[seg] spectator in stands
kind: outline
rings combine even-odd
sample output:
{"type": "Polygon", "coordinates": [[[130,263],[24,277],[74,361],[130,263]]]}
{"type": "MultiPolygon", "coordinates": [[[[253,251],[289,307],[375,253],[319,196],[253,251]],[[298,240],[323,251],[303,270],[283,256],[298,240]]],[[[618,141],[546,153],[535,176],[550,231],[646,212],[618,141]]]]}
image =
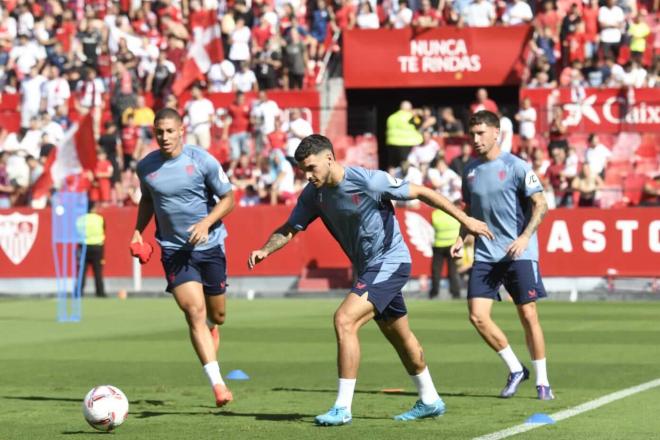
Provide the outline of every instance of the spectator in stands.
{"type": "Polygon", "coordinates": [[[260,91],[257,98],[252,104],[252,108],[250,114],[251,123],[255,139],[255,144],[257,153],[263,151],[264,147],[267,143],[267,136],[275,130],[275,122],[280,116],[282,112],[276,102],[268,98],[266,91],[260,91]]]}
{"type": "Polygon", "coordinates": [[[12,207],[11,197],[14,192],[14,186],[10,184],[9,176],[7,170],[7,163],[8,155],[6,151],[0,151],[0,209],[6,209],[12,207]]]}
{"type": "Polygon", "coordinates": [[[540,57],[542,57],[533,70],[534,77],[538,71],[545,71],[553,80],[554,77],[551,72],[554,72],[557,60],[557,56],[555,53],[555,49],[558,41],[550,27],[546,27],[536,31],[532,42],[532,46],[536,54],[538,61],[540,57]]]}
{"type": "Polygon", "coordinates": [[[390,13],[389,20],[391,26],[395,29],[400,29],[408,27],[412,24],[413,16],[413,11],[409,7],[407,0],[398,0],[398,8],[396,9],[393,8],[390,13]]]}
{"type": "Polygon", "coordinates": [[[566,173],[566,149],[562,148],[555,148],[551,150],[552,162],[546,173],[546,178],[549,182],[552,188],[555,198],[555,207],[572,207],[573,203],[571,187],[571,178],[566,173]]]}
{"type": "Polygon", "coordinates": [[[412,25],[416,28],[424,29],[427,28],[435,28],[439,26],[442,22],[442,16],[441,12],[436,9],[432,7],[430,0],[422,0],[420,9],[414,14],[412,21],[412,25]]]}
{"type": "Polygon", "coordinates": [[[427,106],[423,106],[421,109],[413,111],[417,114],[420,120],[418,131],[422,132],[429,130],[433,134],[438,133],[438,122],[436,117],[431,107],[427,106]]]}
{"type": "Polygon", "coordinates": [[[586,40],[585,47],[585,55],[586,59],[591,59],[595,57],[598,51],[598,43],[599,33],[598,24],[599,4],[599,0],[589,0],[584,2],[581,15],[584,23],[586,40]]]}
{"type": "Polygon", "coordinates": [[[284,67],[286,72],[285,81],[285,89],[302,89],[305,74],[308,63],[308,57],[306,47],[302,41],[297,27],[292,27],[289,32],[289,42],[285,45],[283,54],[284,62],[284,67]]]}
{"type": "Polygon", "coordinates": [[[185,119],[187,123],[187,136],[186,143],[197,145],[207,150],[211,147],[211,125],[215,110],[212,102],[203,96],[201,88],[197,83],[191,88],[191,100],[186,104],[185,111],[185,119]]]}
{"type": "Polygon", "coordinates": [[[233,78],[233,87],[234,91],[238,91],[246,93],[258,90],[258,86],[257,79],[254,73],[251,69],[248,61],[241,61],[239,67],[240,65],[238,72],[236,72],[233,78]]]}
{"type": "Polygon", "coordinates": [[[356,20],[357,27],[360,29],[378,29],[380,26],[380,22],[378,16],[374,11],[369,1],[363,0],[360,4],[356,20]]]}
{"type": "Polygon", "coordinates": [[[430,164],[434,159],[440,149],[440,147],[437,142],[433,139],[431,130],[427,129],[422,132],[423,138],[423,144],[413,147],[407,159],[408,162],[420,170],[421,174],[425,174],[430,164]]]}
{"type": "Polygon", "coordinates": [[[600,29],[600,46],[605,56],[612,56],[616,59],[619,55],[619,52],[622,40],[622,32],[625,27],[625,16],[623,10],[616,4],[616,0],[606,0],[605,4],[599,8],[598,21],[600,29]]]}
{"type": "Polygon", "coordinates": [[[132,113],[127,114],[126,122],[121,131],[121,145],[123,168],[124,171],[135,168],[136,162],[139,157],[140,147],[141,142],[139,129],[134,122],[134,117],[132,113]]]}
{"type": "Polygon", "coordinates": [[[516,120],[519,124],[519,132],[521,139],[532,140],[536,135],[536,127],[537,113],[533,106],[529,97],[523,99],[522,107],[519,110],[515,117],[516,120]]]}
{"type": "Polygon", "coordinates": [[[56,108],[56,111],[53,117],[53,121],[57,122],[66,132],[71,126],[71,121],[68,115],[68,107],[65,103],[56,108]]]}
{"type": "Polygon", "coordinates": [[[251,36],[251,32],[249,27],[245,25],[245,19],[242,17],[237,17],[235,21],[235,26],[230,38],[230,42],[231,46],[229,51],[228,58],[230,60],[234,63],[236,68],[238,69],[241,61],[250,61],[250,50],[249,45],[251,36]]]}
{"type": "Polygon", "coordinates": [[[255,164],[251,160],[248,154],[243,153],[240,156],[234,168],[229,170],[229,175],[230,173],[232,183],[238,188],[244,190],[249,186],[255,187],[257,184],[257,174],[255,171],[255,164]]]}
{"type": "Polygon", "coordinates": [[[586,80],[589,87],[597,88],[602,86],[604,82],[604,62],[599,58],[595,57],[593,58],[587,58],[583,70],[583,74],[586,80]]]}
{"type": "Polygon", "coordinates": [[[645,87],[647,82],[647,71],[640,65],[638,61],[634,60],[630,60],[625,64],[624,69],[624,73],[622,79],[622,85],[626,87],[634,88],[638,88],[645,87]]]}
{"type": "Polygon", "coordinates": [[[334,20],[334,12],[330,6],[323,0],[316,0],[316,8],[312,11],[310,27],[310,58],[312,63],[316,63],[321,57],[325,49],[325,42],[329,25],[331,20],[334,20]]]}
{"type": "MultiPolygon", "coordinates": [[[[103,95],[106,90],[104,82],[97,76],[97,71],[91,68],[86,68],[83,74],[84,80],[79,82],[77,90],[79,98],[78,103],[78,111],[84,115],[91,112],[94,125],[95,138],[99,136],[100,130],[100,124],[102,112],[104,104],[103,95]]],[[[121,113],[116,114],[121,116],[121,113]]]]}
{"type": "Polygon", "coordinates": [[[447,166],[443,152],[439,152],[435,159],[431,164],[427,174],[427,178],[432,188],[449,200],[456,200],[461,198],[461,193],[462,181],[460,176],[447,166]]]}
{"type": "Polygon", "coordinates": [[[105,130],[99,139],[98,142],[100,149],[104,151],[106,156],[112,167],[113,171],[111,178],[112,185],[117,191],[121,179],[120,175],[120,171],[123,170],[123,154],[118,134],[117,128],[113,121],[110,120],[105,122],[104,126],[105,130]]]}
{"type": "Polygon", "coordinates": [[[58,106],[66,104],[71,96],[69,84],[64,78],[60,76],[60,69],[54,65],[46,66],[45,70],[47,78],[48,79],[44,86],[42,97],[45,103],[45,109],[49,114],[54,115],[55,111],[58,106]]]}
{"type": "Polygon", "coordinates": [[[553,117],[549,127],[548,139],[550,140],[548,147],[552,156],[552,150],[559,148],[563,149],[565,154],[568,150],[567,131],[567,127],[564,121],[564,114],[561,106],[557,106],[553,108],[553,117]]]}
{"type": "Polygon", "coordinates": [[[578,31],[578,24],[582,21],[577,3],[572,3],[568,12],[562,19],[560,27],[560,35],[559,40],[561,43],[561,56],[562,66],[567,66],[570,61],[570,56],[571,50],[570,45],[571,41],[569,38],[578,31]]]}
{"type": "MultiPolygon", "coordinates": [[[[123,113],[126,114],[129,112],[133,114],[135,126],[139,127],[141,142],[148,143],[152,141],[152,129],[155,116],[154,112],[151,107],[146,105],[146,101],[143,95],[137,95],[135,106],[128,109],[123,113]]],[[[122,120],[123,122],[123,115],[122,120]]]]}
{"type": "Polygon", "coordinates": [[[619,87],[623,84],[623,80],[625,72],[622,66],[616,63],[614,56],[605,56],[605,64],[603,68],[605,85],[608,87],[619,87]]]}
{"type": "Polygon", "coordinates": [[[230,147],[230,159],[233,163],[237,161],[241,154],[250,154],[249,143],[250,107],[245,101],[245,95],[241,92],[237,92],[233,103],[228,107],[228,115],[231,119],[229,124],[225,124],[225,131],[224,138],[228,139],[230,147]]]}
{"type": "Polygon", "coordinates": [[[554,195],[552,187],[548,179],[547,173],[550,163],[545,157],[543,152],[540,148],[536,148],[530,153],[532,171],[533,171],[539,180],[542,187],[544,196],[549,209],[554,209],[556,208],[554,195]]]}
{"type": "Polygon", "coordinates": [[[304,118],[299,108],[294,108],[289,110],[289,122],[282,128],[287,134],[286,150],[285,155],[292,160],[295,152],[302,139],[312,134],[313,134],[313,129],[309,121],[304,118]]]}
{"type": "Polygon", "coordinates": [[[464,135],[464,128],[462,122],[455,117],[452,107],[446,107],[441,111],[440,128],[440,132],[441,136],[446,137],[455,137],[464,135]]]}
{"type": "Polygon", "coordinates": [[[259,90],[267,90],[274,89],[279,87],[279,80],[282,67],[282,57],[278,42],[275,38],[271,38],[267,43],[265,48],[257,53],[255,57],[255,69],[259,90]]]}
{"type": "Polygon", "coordinates": [[[57,146],[62,146],[63,140],[64,142],[65,133],[63,129],[57,122],[53,121],[51,115],[47,112],[43,112],[40,114],[41,124],[40,131],[46,136],[45,141],[47,143],[53,144],[57,146]]]}
{"type": "Polygon", "coordinates": [[[21,98],[21,127],[25,129],[29,127],[31,120],[39,114],[42,104],[44,86],[47,82],[47,78],[39,73],[39,67],[36,64],[29,69],[26,77],[21,82],[20,90],[21,98]]]}
{"type": "Polygon", "coordinates": [[[100,31],[95,27],[90,26],[90,24],[87,19],[82,19],[78,26],[78,32],[75,37],[72,47],[72,50],[76,58],[82,60],[86,67],[93,69],[97,69],[97,61],[98,55],[97,48],[101,45],[103,38],[100,31]]]}
{"type": "Polygon", "coordinates": [[[14,45],[9,53],[9,59],[7,65],[7,71],[16,69],[16,76],[20,79],[29,74],[35,66],[39,73],[44,64],[47,57],[45,49],[37,43],[29,38],[28,33],[19,33],[18,42],[14,45]]]}
{"type": "Polygon", "coordinates": [[[513,124],[510,118],[509,118],[500,111],[496,113],[500,119],[500,129],[498,142],[500,146],[501,151],[509,153],[511,152],[513,144],[513,137],[514,133],[513,128],[513,124]]]}
{"type": "MultiPolygon", "coordinates": [[[[434,236],[432,249],[433,253],[431,269],[432,277],[431,287],[429,293],[429,299],[433,299],[438,296],[442,277],[442,272],[445,259],[447,262],[447,270],[449,281],[449,291],[452,299],[460,299],[460,276],[458,270],[458,260],[452,257],[450,250],[460,232],[460,223],[448,214],[441,210],[437,209],[432,212],[432,224],[434,231],[434,236]]],[[[461,207],[461,199],[456,199],[453,203],[460,209],[461,207]]]]}
{"type": "Polygon", "coordinates": [[[279,203],[289,204],[295,201],[295,174],[292,165],[285,157],[283,152],[278,149],[273,149],[270,154],[270,170],[273,177],[270,192],[270,204],[275,205],[279,203]]]}
{"type": "Polygon", "coordinates": [[[630,50],[632,59],[641,64],[643,56],[646,50],[646,41],[651,31],[645,20],[647,13],[646,9],[641,9],[634,17],[628,28],[627,33],[630,40],[630,50]]]}
{"type": "Polygon", "coordinates": [[[533,82],[536,79],[538,82],[538,74],[543,73],[546,75],[544,84],[550,84],[555,87],[556,74],[555,73],[554,66],[550,64],[545,56],[541,53],[539,56],[538,52],[530,69],[530,74],[533,82]]]}
{"type": "Polygon", "coordinates": [[[421,144],[424,139],[413,122],[415,116],[412,105],[409,101],[402,101],[399,106],[399,110],[389,116],[386,122],[386,162],[387,168],[395,168],[399,166],[403,160],[406,160],[413,147],[421,144]]]}
{"type": "Polygon", "coordinates": [[[488,91],[484,88],[479,88],[476,93],[476,100],[470,107],[471,113],[475,113],[482,110],[487,110],[497,114],[499,110],[497,104],[492,100],[488,98],[488,91]]]}
{"type": "Polygon", "coordinates": [[[156,111],[163,107],[164,102],[167,96],[171,93],[171,89],[176,73],[176,68],[174,64],[167,59],[167,54],[163,49],[159,53],[157,62],[152,73],[147,76],[145,84],[145,92],[151,92],[154,98],[154,108],[156,111]]]}
{"type": "Polygon", "coordinates": [[[234,64],[226,59],[218,63],[212,64],[207,75],[207,77],[209,84],[208,91],[214,93],[229,93],[234,91],[234,84],[233,80],[236,70],[234,64]]]}
{"type": "Polygon", "coordinates": [[[607,164],[612,155],[612,153],[609,148],[602,144],[597,134],[593,133],[589,135],[587,148],[585,154],[584,162],[590,166],[590,171],[595,175],[599,175],[604,178],[604,176],[607,164]]]}
{"type": "Polygon", "coordinates": [[[461,148],[461,154],[452,160],[449,166],[459,177],[463,177],[463,172],[468,163],[473,160],[472,154],[473,150],[471,143],[467,141],[462,143],[461,148]]]}
{"type": "Polygon", "coordinates": [[[578,176],[573,179],[571,188],[579,193],[578,207],[591,207],[596,206],[596,196],[597,192],[602,186],[603,182],[601,178],[598,174],[593,173],[589,164],[585,162],[578,176]]]}
{"type": "Polygon", "coordinates": [[[94,181],[90,193],[90,200],[99,204],[99,206],[107,206],[111,203],[112,178],[114,171],[112,165],[103,149],[99,149],[97,152],[97,160],[96,165],[93,171],[94,181]]]}
{"type": "Polygon", "coordinates": [[[502,18],[502,22],[506,25],[517,25],[529,23],[533,20],[533,13],[529,4],[524,0],[514,0],[508,4],[502,18]]]}
{"type": "Polygon", "coordinates": [[[554,40],[558,39],[562,19],[561,15],[557,9],[553,0],[544,0],[541,12],[537,13],[534,22],[535,29],[537,34],[542,34],[550,37],[554,40]]]}
{"type": "Polygon", "coordinates": [[[640,206],[649,207],[656,207],[660,206],[660,172],[656,172],[656,173],[647,179],[643,186],[642,191],[640,206]]]}
{"type": "Polygon", "coordinates": [[[487,0],[473,0],[465,9],[463,14],[460,19],[459,26],[476,27],[488,27],[494,25],[497,17],[493,3],[487,0]]]}
{"type": "Polygon", "coordinates": [[[277,117],[275,120],[274,130],[267,135],[267,144],[269,149],[282,149],[286,154],[286,146],[288,135],[282,128],[282,122],[281,117],[277,117]]]}

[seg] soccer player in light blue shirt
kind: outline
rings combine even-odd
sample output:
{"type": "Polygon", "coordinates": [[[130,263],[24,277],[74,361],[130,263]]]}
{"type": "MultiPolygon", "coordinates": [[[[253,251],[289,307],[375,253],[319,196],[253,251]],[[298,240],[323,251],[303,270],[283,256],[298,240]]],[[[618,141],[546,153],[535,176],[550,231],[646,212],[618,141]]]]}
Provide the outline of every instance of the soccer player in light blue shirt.
{"type": "Polygon", "coordinates": [[[234,196],[228,179],[217,160],[200,147],[183,144],[184,131],[180,115],[174,109],[164,108],[155,115],[154,134],[160,149],[147,155],[137,166],[137,173],[140,180],[142,195],[139,205],[136,226],[132,243],[142,243],[142,233],[154,215],[156,219],[156,238],[161,248],[163,266],[167,280],[167,291],[172,293],[188,324],[191,341],[213,390],[217,406],[222,406],[234,399],[232,394],[223,381],[217,359],[219,333],[216,325],[224,324],[225,314],[226,264],[223,239],[226,233],[222,220],[234,207],[234,196]]]}
{"type": "MultiPolygon", "coordinates": [[[[472,268],[468,288],[468,300],[471,322],[490,347],[498,353],[510,370],[506,385],[499,395],[504,398],[513,397],[521,382],[529,378],[529,371],[520,362],[512,350],[504,333],[491,318],[493,300],[500,300],[499,290],[503,283],[516,305],[536,374],[537,397],[542,400],[550,400],[554,397],[547,378],[544,335],[538,318],[536,300],[546,295],[539,269],[539,255],[536,231],[547,211],[547,206],[540,181],[527,163],[510,153],[502,152],[497,142],[499,131],[499,119],[494,113],[487,111],[478,111],[469,120],[469,136],[480,157],[466,166],[463,175],[463,196],[468,214],[486,222],[495,236],[495,240],[485,240],[481,237],[476,237],[475,262],[472,268]]],[[[468,231],[463,230],[451,250],[454,257],[460,257],[464,238],[468,231]]]]}
{"type": "Polygon", "coordinates": [[[344,167],[335,161],[332,143],[322,135],[312,135],[302,140],[295,153],[295,158],[309,182],[302,192],[287,222],[275,231],[264,246],[250,254],[247,265],[251,268],[288,243],[295,234],[306,229],[315,219],[320,218],[340,245],[352,263],[357,277],[351,290],[335,313],[334,322],[338,347],[338,370],[339,375],[338,396],[334,405],[329,411],[316,417],[316,424],[330,426],[342,425],[352,421],[351,407],[359,364],[360,351],[358,329],[374,317],[382,332],[395,348],[418,391],[419,399],[411,410],[397,416],[396,420],[410,420],[438,416],[444,413],[445,407],[435,388],[423,356],[422,347],[409,327],[406,307],[401,291],[409,278],[411,266],[410,254],[401,234],[391,201],[418,199],[457,218],[466,229],[479,236],[493,237],[484,223],[469,217],[445,198],[430,189],[393,178],[385,172],[357,167],[344,167]]]}

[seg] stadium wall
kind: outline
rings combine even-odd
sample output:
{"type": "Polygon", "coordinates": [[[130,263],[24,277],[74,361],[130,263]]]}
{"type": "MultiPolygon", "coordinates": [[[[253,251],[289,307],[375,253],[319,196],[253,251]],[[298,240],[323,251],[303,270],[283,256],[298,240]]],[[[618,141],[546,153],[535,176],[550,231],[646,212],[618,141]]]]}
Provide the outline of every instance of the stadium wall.
{"type": "MultiPolygon", "coordinates": [[[[542,275],[556,277],[605,277],[614,275],[624,277],[660,277],[660,208],[630,208],[606,210],[585,208],[581,209],[557,209],[549,212],[539,231],[542,275]]],[[[349,268],[348,260],[320,221],[313,223],[306,232],[297,235],[290,244],[251,272],[245,267],[248,253],[262,245],[272,231],[286,220],[291,208],[287,206],[238,208],[229,216],[226,222],[229,234],[226,244],[228,256],[228,271],[231,277],[259,276],[270,277],[297,277],[310,268],[343,271],[349,268]]],[[[51,232],[51,210],[20,209],[0,210],[0,281],[6,281],[31,278],[53,278],[55,274],[52,255],[51,232]]],[[[101,211],[106,220],[105,276],[110,277],[131,277],[133,268],[128,246],[132,234],[136,212],[136,208],[107,208],[101,211]]],[[[413,260],[413,276],[427,275],[429,271],[433,232],[429,222],[431,211],[427,209],[397,209],[397,216],[403,233],[410,247],[413,260]]],[[[157,250],[150,262],[141,268],[144,277],[163,277],[157,250]]],[[[144,235],[153,243],[153,221],[144,235]]]]}

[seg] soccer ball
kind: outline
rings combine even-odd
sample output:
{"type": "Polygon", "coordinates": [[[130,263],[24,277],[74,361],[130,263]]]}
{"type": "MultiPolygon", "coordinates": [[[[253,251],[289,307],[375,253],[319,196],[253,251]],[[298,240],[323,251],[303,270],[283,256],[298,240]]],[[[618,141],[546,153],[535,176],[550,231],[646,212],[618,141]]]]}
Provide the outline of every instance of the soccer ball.
{"type": "Polygon", "coordinates": [[[88,392],[83,401],[83,414],[87,422],[94,428],[101,431],[110,431],[116,428],[124,422],[128,415],[129,403],[127,398],[121,390],[111,385],[102,385],[93,388],[88,392]]]}

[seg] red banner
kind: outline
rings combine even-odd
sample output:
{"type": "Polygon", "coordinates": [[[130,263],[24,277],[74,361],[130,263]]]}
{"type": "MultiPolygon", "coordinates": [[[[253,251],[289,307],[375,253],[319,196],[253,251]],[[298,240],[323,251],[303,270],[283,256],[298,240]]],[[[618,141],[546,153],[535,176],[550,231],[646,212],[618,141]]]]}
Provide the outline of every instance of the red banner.
{"type": "MultiPolygon", "coordinates": [[[[558,210],[550,211],[540,228],[541,271],[544,276],[605,276],[612,271],[621,276],[660,276],[660,208],[630,208],[611,210],[587,209],[558,210]]],[[[239,208],[230,214],[226,222],[229,234],[226,244],[228,252],[229,276],[300,275],[303,268],[313,263],[318,268],[348,268],[350,263],[320,220],[315,222],[306,231],[299,234],[285,247],[250,272],[246,265],[249,252],[262,246],[272,232],[287,219],[291,208],[263,206],[251,208],[239,208]]],[[[54,277],[51,238],[51,213],[49,209],[40,211],[24,210],[0,210],[0,278],[17,277],[54,277]]],[[[135,208],[110,208],[101,212],[106,221],[105,276],[131,276],[131,260],[128,248],[133,229],[136,212],[135,208]]],[[[432,228],[429,223],[430,209],[410,210],[398,209],[397,216],[413,258],[413,275],[430,274],[430,265],[432,228]]],[[[143,276],[163,276],[157,249],[150,262],[143,267],[143,276]]],[[[144,235],[153,244],[153,222],[144,235]]]]}
{"type": "Polygon", "coordinates": [[[531,35],[531,26],[514,26],[510,27],[470,28],[444,27],[425,30],[405,29],[349,30],[344,33],[344,80],[347,88],[451,87],[516,85],[520,83],[525,64],[525,50],[531,35]]]}
{"type": "Polygon", "coordinates": [[[660,132],[660,90],[656,88],[622,89],[612,88],[603,89],[587,88],[579,91],[569,88],[547,89],[529,89],[521,88],[520,93],[521,101],[528,96],[537,112],[537,132],[547,133],[552,117],[554,108],[560,105],[563,109],[564,121],[569,133],[575,132],[580,133],[599,132],[603,133],[636,132],[660,132]]]}

